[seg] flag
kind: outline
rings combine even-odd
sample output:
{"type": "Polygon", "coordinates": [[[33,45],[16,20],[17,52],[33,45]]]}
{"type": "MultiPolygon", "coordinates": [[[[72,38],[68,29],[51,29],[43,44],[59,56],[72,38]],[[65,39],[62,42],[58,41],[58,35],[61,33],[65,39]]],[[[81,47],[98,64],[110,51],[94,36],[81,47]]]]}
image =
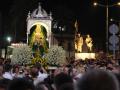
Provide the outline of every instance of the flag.
{"type": "Polygon", "coordinates": [[[78,31],[78,24],[77,20],[76,20],[74,25],[76,30],[77,33],[78,31]]]}

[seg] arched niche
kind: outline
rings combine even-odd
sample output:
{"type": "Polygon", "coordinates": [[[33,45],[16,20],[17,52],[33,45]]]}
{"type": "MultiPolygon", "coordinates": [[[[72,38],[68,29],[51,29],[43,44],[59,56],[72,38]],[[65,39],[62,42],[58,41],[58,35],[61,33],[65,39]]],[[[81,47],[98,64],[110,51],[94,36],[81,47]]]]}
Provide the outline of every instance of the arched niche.
{"type": "Polygon", "coordinates": [[[51,45],[51,20],[39,20],[33,19],[29,19],[27,23],[27,45],[28,43],[29,35],[32,27],[36,25],[40,25],[44,27],[46,29],[47,35],[47,39],[49,43],[49,48],[51,45]]]}
{"type": "Polygon", "coordinates": [[[49,44],[47,35],[47,31],[45,27],[39,23],[37,23],[33,25],[30,30],[28,37],[28,45],[32,48],[33,52],[33,53],[37,51],[39,51],[42,56],[45,54],[43,53],[46,53],[49,47],[49,44]]]}

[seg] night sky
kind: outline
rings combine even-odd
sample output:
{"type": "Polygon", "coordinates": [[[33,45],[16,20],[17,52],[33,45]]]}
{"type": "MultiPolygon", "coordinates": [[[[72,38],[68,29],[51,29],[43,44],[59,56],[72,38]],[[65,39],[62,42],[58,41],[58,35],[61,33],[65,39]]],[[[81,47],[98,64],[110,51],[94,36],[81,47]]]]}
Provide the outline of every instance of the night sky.
{"type": "MultiPolygon", "coordinates": [[[[9,35],[13,37],[13,42],[21,42],[19,41],[25,42],[26,40],[26,20],[28,12],[31,11],[31,12],[38,7],[38,3],[41,2],[42,7],[49,13],[51,11],[53,15],[53,19],[57,21],[58,21],[59,25],[65,25],[67,30],[68,30],[68,33],[74,30],[74,23],[77,19],[78,20],[79,30],[80,33],[84,35],[86,34],[90,34],[94,41],[94,43],[98,48],[99,49],[105,49],[105,44],[106,36],[105,38],[106,32],[105,28],[106,24],[106,9],[103,7],[97,6],[99,7],[94,7],[93,4],[94,0],[4,0],[4,1],[0,3],[0,13],[1,11],[0,18],[0,35],[4,38],[0,38],[4,41],[6,36],[9,35]],[[16,32],[16,37],[15,35],[16,32]]],[[[119,21],[120,19],[120,7],[116,6],[109,8],[109,19],[112,18],[119,21]]],[[[120,0],[96,0],[100,3],[106,5],[106,1],[110,1],[107,3],[111,4],[114,4],[120,0]]],[[[109,21],[109,25],[113,23],[109,21]]]]}

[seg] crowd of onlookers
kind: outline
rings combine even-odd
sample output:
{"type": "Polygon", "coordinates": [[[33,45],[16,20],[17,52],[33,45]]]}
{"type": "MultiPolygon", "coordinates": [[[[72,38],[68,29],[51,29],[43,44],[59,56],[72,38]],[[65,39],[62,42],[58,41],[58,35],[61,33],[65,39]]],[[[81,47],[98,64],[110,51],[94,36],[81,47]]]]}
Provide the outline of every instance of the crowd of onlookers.
{"type": "Polygon", "coordinates": [[[0,90],[119,90],[120,88],[120,69],[119,60],[110,59],[109,61],[108,59],[102,60],[87,59],[85,60],[74,60],[74,58],[71,58],[69,59],[67,64],[62,66],[57,67],[53,69],[47,68],[49,69],[45,69],[40,63],[36,63],[35,65],[30,66],[26,65],[22,66],[18,65],[11,65],[11,61],[10,59],[4,60],[2,57],[0,60],[0,90]]]}

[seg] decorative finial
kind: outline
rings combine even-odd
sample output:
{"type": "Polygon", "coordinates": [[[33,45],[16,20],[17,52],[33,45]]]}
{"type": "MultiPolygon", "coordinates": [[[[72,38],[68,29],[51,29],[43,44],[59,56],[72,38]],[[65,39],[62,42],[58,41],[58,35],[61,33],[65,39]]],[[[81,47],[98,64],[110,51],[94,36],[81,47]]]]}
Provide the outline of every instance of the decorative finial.
{"type": "Polygon", "coordinates": [[[31,14],[29,10],[28,15],[30,15],[31,14]]]}
{"type": "Polygon", "coordinates": [[[41,3],[39,1],[38,5],[41,6],[41,3]]]}
{"type": "Polygon", "coordinates": [[[50,12],[49,17],[50,15],[50,19],[52,19],[52,12],[50,12]]]}
{"type": "Polygon", "coordinates": [[[38,5],[38,9],[41,10],[41,3],[39,1],[38,5]]]}
{"type": "Polygon", "coordinates": [[[52,16],[52,13],[51,10],[49,15],[52,16]]]}
{"type": "Polygon", "coordinates": [[[31,15],[30,11],[28,12],[27,21],[31,16],[30,13],[31,15]]]}

